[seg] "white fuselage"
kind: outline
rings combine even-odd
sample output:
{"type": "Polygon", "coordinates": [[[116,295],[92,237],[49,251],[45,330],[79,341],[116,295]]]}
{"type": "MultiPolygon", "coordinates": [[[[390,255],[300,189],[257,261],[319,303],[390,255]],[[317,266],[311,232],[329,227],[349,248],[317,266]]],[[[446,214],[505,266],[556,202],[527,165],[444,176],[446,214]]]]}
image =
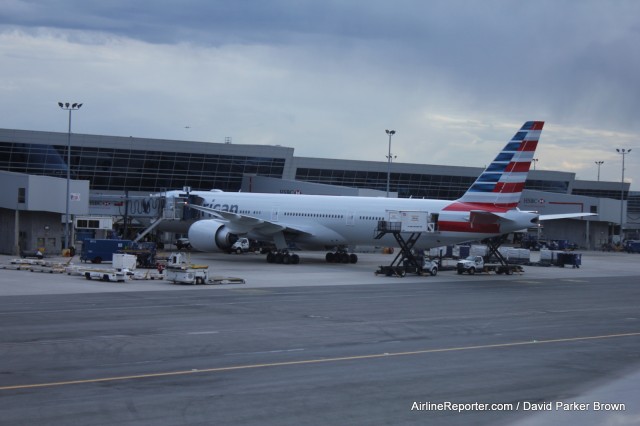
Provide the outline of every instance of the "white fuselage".
{"type": "MultiPolygon", "coordinates": [[[[203,199],[202,205],[209,208],[284,226],[299,232],[285,232],[288,241],[303,249],[316,249],[350,245],[396,245],[393,235],[386,235],[381,239],[375,239],[379,221],[389,221],[389,212],[408,211],[428,212],[435,219],[433,232],[424,232],[414,247],[419,248],[428,248],[461,242],[481,239],[527,228],[537,215],[513,210],[501,213],[499,219],[506,218],[493,226],[499,228],[499,232],[489,231],[481,226],[465,229],[447,230],[444,223],[457,223],[459,228],[469,227],[470,212],[443,210],[455,202],[444,200],[404,199],[392,198],[279,194],[235,193],[212,191],[194,191],[189,194],[203,199]]],[[[231,221],[221,221],[230,229],[255,240],[271,241],[273,236],[256,229],[238,227],[231,221]]],[[[221,220],[215,214],[201,213],[201,219],[221,220]]]]}

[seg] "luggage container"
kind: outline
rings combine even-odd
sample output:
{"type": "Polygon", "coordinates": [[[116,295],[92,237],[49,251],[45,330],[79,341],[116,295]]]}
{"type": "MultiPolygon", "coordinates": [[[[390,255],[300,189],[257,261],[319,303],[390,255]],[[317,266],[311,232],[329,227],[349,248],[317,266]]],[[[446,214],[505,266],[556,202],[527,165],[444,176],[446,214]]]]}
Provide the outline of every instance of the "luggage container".
{"type": "Polygon", "coordinates": [[[570,265],[574,268],[580,268],[581,264],[581,253],[563,252],[559,253],[557,262],[558,266],[565,267],[566,265],[570,265]]]}

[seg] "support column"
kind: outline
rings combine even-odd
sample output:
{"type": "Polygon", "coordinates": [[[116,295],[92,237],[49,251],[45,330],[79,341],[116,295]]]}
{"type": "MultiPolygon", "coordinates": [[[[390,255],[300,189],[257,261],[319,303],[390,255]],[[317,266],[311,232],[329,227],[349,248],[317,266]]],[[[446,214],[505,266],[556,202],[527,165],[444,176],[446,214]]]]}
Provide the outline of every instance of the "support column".
{"type": "Polygon", "coordinates": [[[14,239],[15,255],[20,258],[20,251],[19,238],[20,234],[19,229],[19,203],[18,205],[17,203],[15,212],[14,235],[14,239]]]}

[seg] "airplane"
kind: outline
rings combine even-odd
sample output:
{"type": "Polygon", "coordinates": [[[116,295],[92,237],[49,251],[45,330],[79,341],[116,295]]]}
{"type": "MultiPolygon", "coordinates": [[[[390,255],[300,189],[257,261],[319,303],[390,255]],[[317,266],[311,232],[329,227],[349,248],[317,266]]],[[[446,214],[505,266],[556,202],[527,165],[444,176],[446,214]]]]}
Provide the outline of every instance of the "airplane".
{"type": "Polygon", "coordinates": [[[189,192],[188,207],[200,211],[201,217],[189,227],[188,236],[192,247],[203,252],[227,251],[239,237],[275,244],[276,250],[267,253],[267,262],[296,264],[301,259],[289,247],[304,250],[331,250],[326,255],[327,262],[357,263],[357,255],[347,252],[347,247],[355,245],[382,246],[394,246],[394,235],[387,235],[375,240],[379,223],[391,220],[389,216],[401,212],[421,212],[429,223],[428,232],[423,232],[413,248],[424,249],[495,237],[535,226],[542,220],[587,216],[591,214],[575,213],[543,216],[535,212],[522,211],[517,208],[544,123],[543,121],[527,121],[517,132],[460,199],[453,200],[396,198],[226,192],[218,190],[189,192]]]}

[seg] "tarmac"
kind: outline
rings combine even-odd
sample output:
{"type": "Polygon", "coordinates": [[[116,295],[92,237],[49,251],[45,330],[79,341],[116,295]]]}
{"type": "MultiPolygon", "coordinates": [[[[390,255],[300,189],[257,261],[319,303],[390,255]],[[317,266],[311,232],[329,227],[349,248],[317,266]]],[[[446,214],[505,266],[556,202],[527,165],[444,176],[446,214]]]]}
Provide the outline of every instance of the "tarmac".
{"type": "MultiPolygon", "coordinates": [[[[209,264],[213,275],[242,277],[247,284],[211,285],[178,285],[159,280],[115,282],[92,281],[77,276],[0,269],[0,424],[95,425],[110,424],[133,425],[221,424],[226,425],[426,424],[532,425],[553,424],[620,425],[640,423],[640,291],[639,254],[583,252],[581,268],[525,266],[525,273],[508,276],[491,274],[461,275],[445,270],[434,276],[385,277],[373,274],[380,265],[388,265],[394,256],[375,253],[360,254],[358,264],[325,264],[324,253],[302,252],[300,265],[267,264],[263,256],[191,253],[192,263],[209,264]]],[[[0,264],[7,264],[12,256],[0,256],[0,264]]]]}
{"type": "MultiPolygon", "coordinates": [[[[265,260],[265,256],[258,253],[238,254],[188,252],[191,263],[209,266],[210,275],[243,278],[247,283],[239,284],[196,286],[174,285],[166,281],[150,280],[139,281],[127,280],[125,284],[112,282],[87,281],[80,277],[71,277],[61,274],[45,274],[33,272],[33,276],[26,280],[24,271],[0,271],[0,295],[58,294],[108,292],[186,290],[195,291],[212,290],[216,288],[234,288],[240,286],[244,288],[299,287],[321,286],[389,284],[415,280],[426,283],[435,282],[456,282],[461,280],[478,282],[496,278],[495,274],[477,274],[472,277],[466,275],[460,276],[451,271],[442,271],[436,276],[418,276],[409,274],[404,278],[373,275],[380,265],[389,265],[395,254],[366,253],[360,254],[358,264],[326,264],[324,252],[301,252],[301,265],[268,264],[265,260]]],[[[565,267],[525,266],[523,274],[512,275],[508,279],[515,282],[542,279],[576,279],[588,277],[638,276],[637,262],[640,258],[637,254],[602,252],[582,252],[582,264],[580,268],[565,267]]],[[[109,262],[99,265],[80,262],[77,256],[71,259],[62,257],[49,257],[43,260],[52,263],[85,267],[110,268],[109,262]]],[[[8,265],[14,256],[0,255],[0,267],[8,265]]],[[[539,252],[531,252],[531,262],[539,261],[539,252]]]]}

